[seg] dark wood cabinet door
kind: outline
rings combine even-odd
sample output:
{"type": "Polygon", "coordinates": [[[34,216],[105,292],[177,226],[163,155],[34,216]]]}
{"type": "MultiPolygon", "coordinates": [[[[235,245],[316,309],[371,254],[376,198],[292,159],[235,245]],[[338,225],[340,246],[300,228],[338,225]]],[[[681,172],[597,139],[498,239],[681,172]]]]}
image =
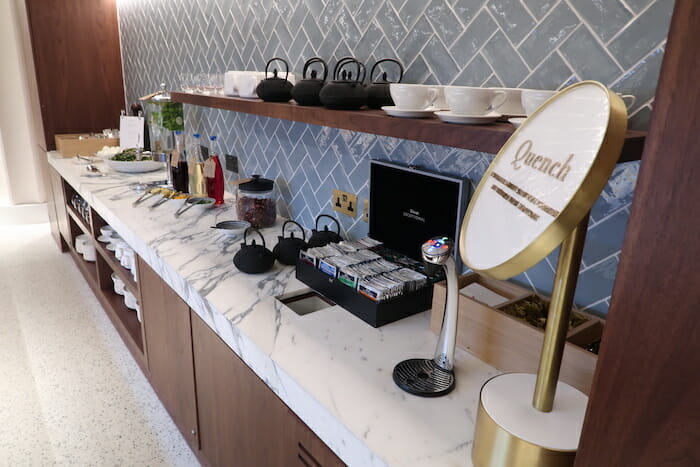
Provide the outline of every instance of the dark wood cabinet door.
{"type": "Polygon", "coordinates": [[[289,409],[269,388],[196,314],[192,313],[192,328],[200,428],[201,456],[213,466],[265,467],[270,466],[300,466],[325,467],[343,464],[289,409]]]}
{"type": "Polygon", "coordinates": [[[47,204],[51,230],[52,235],[62,251],[68,251],[65,242],[70,240],[69,222],[66,210],[66,201],[62,178],[55,169],[49,166],[49,198],[47,204]]]}
{"type": "Polygon", "coordinates": [[[26,0],[27,9],[45,137],[45,149],[55,149],[54,134],[88,132],[117,127],[120,111],[125,105],[116,4],[116,0],[26,0]]]}
{"type": "Polygon", "coordinates": [[[142,259],[138,257],[139,284],[145,341],[146,354],[151,383],[159,397],[189,444],[196,451],[199,446],[191,332],[190,311],[188,306],[142,259]]]}

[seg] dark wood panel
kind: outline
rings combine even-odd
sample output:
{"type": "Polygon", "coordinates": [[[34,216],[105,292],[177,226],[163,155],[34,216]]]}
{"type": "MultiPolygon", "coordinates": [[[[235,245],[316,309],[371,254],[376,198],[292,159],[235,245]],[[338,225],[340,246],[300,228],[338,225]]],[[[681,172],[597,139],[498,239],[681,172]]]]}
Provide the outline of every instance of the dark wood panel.
{"type": "Polygon", "coordinates": [[[42,116],[47,149],[55,149],[54,134],[96,131],[117,126],[120,110],[124,108],[124,93],[116,5],[116,0],[26,0],[42,116]]]}
{"type": "Polygon", "coordinates": [[[192,329],[200,429],[201,455],[211,466],[295,466],[332,467],[345,465],[335,455],[270,389],[196,314],[192,312],[192,329]]]}
{"type": "MultiPolygon", "coordinates": [[[[353,111],[331,110],[320,107],[312,107],[300,106],[294,103],[278,103],[264,102],[258,99],[245,99],[232,97],[212,96],[174,92],[172,96],[173,100],[184,103],[264,116],[281,119],[399,138],[496,154],[514,131],[514,127],[508,123],[497,123],[490,125],[460,125],[445,123],[435,117],[420,119],[407,119],[388,116],[382,110],[365,110],[353,111]]],[[[646,132],[629,131],[619,162],[638,160],[641,156],[646,132]]]]}
{"type": "Polygon", "coordinates": [[[700,219],[697,215],[700,202],[700,151],[698,145],[698,110],[700,106],[700,87],[696,84],[700,71],[700,43],[697,39],[697,26],[700,22],[700,3],[695,0],[677,0],[657,91],[651,123],[617,275],[576,463],[577,466],[700,466],[700,325],[698,319],[700,308],[700,271],[697,264],[700,257],[700,219]]]}
{"type": "Polygon", "coordinates": [[[146,353],[151,383],[159,397],[191,447],[196,451],[199,447],[191,330],[190,317],[190,308],[139,256],[138,264],[141,304],[143,312],[143,322],[146,345],[146,353]]]}
{"type": "Polygon", "coordinates": [[[286,407],[280,407],[269,389],[193,311],[192,316],[192,328],[200,434],[201,455],[213,466],[256,466],[295,465],[281,460],[281,455],[293,460],[294,447],[288,433],[295,431],[286,414],[286,407]]]}
{"type": "Polygon", "coordinates": [[[63,180],[56,170],[49,166],[48,169],[48,175],[49,190],[47,204],[52,235],[63,253],[68,250],[65,240],[69,238],[69,228],[66,210],[66,200],[63,185],[63,180]]]}

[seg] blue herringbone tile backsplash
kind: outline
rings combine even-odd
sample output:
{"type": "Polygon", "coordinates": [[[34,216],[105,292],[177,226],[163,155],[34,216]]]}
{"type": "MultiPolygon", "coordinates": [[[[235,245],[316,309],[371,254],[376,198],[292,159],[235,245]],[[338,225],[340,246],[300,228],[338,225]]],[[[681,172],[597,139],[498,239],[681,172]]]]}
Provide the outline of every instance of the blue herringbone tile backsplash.
{"type": "MultiPolygon", "coordinates": [[[[558,89],[579,80],[596,79],[624,94],[634,94],[638,99],[630,111],[630,128],[647,128],[672,8],[673,0],[380,0],[122,0],[118,3],[127,99],[130,103],[164,83],[177,90],[181,73],[263,69],[267,59],[279,55],[289,60],[293,70],[299,73],[305,60],[316,54],[333,63],[340,57],[353,54],[370,66],[377,60],[386,57],[398,58],[406,68],[405,82],[558,89]]],[[[280,212],[311,228],[316,214],[330,211],[331,190],[336,187],[367,198],[369,162],[372,158],[422,166],[429,169],[467,177],[476,185],[494,156],[488,154],[242,114],[186,106],[186,130],[219,135],[228,153],[239,156],[243,174],[260,173],[277,181],[280,212]]],[[[638,170],[638,162],[619,165],[592,212],[576,298],[577,305],[604,316],[607,310],[638,170]]],[[[551,290],[557,252],[514,280],[548,294],[551,290]]],[[[343,231],[352,238],[367,234],[367,223],[342,216],[343,231]]]]}

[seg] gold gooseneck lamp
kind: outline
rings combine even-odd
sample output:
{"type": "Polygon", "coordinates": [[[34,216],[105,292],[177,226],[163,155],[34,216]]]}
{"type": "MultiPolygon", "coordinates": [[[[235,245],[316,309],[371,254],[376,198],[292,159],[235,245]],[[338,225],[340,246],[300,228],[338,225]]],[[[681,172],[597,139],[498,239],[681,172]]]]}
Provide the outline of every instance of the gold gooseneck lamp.
{"type": "Polygon", "coordinates": [[[627,127],[627,112],[622,99],[599,82],[585,81],[571,86],[552,97],[527,119],[505,144],[484,175],[472,198],[460,232],[459,249],[463,260],[471,269],[497,279],[506,279],[521,273],[538,263],[557,247],[561,246],[537,375],[521,373],[502,374],[491,379],[482,386],[472,450],[472,460],[476,467],[570,466],[574,461],[588,399],[583,393],[558,379],[588,221],[588,213],[604,187],[618,160],[627,127]]]}

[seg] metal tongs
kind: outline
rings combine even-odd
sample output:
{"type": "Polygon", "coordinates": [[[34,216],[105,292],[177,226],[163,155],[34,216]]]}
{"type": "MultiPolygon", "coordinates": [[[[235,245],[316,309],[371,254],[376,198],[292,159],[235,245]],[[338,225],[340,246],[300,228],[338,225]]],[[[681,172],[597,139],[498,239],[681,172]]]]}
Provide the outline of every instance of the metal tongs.
{"type": "Polygon", "coordinates": [[[150,205],[150,209],[153,209],[178,195],[182,194],[182,192],[178,192],[175,191],[163,196],[160,200],[156,201],[151,207],[150,205]]]}
{"type": "Polygon", "coordinates": [[[159,193],[160,192],[151,193],[151,189],[157,188],[164,183],[168,181],[162,181],[158,181],[149,183],[144,185],[144,193],[136,200],[131,205],[135,206],[146,200],[159,193]]]}
{"type": "Polygon", "coordinates": [[[175,217],[180,217],[180,215],[189,209],[192,209],[192,207],[196,203],[190,203],[190,202],[189,198],[185,200],[185,201],[175,212],[175,217]]]}

